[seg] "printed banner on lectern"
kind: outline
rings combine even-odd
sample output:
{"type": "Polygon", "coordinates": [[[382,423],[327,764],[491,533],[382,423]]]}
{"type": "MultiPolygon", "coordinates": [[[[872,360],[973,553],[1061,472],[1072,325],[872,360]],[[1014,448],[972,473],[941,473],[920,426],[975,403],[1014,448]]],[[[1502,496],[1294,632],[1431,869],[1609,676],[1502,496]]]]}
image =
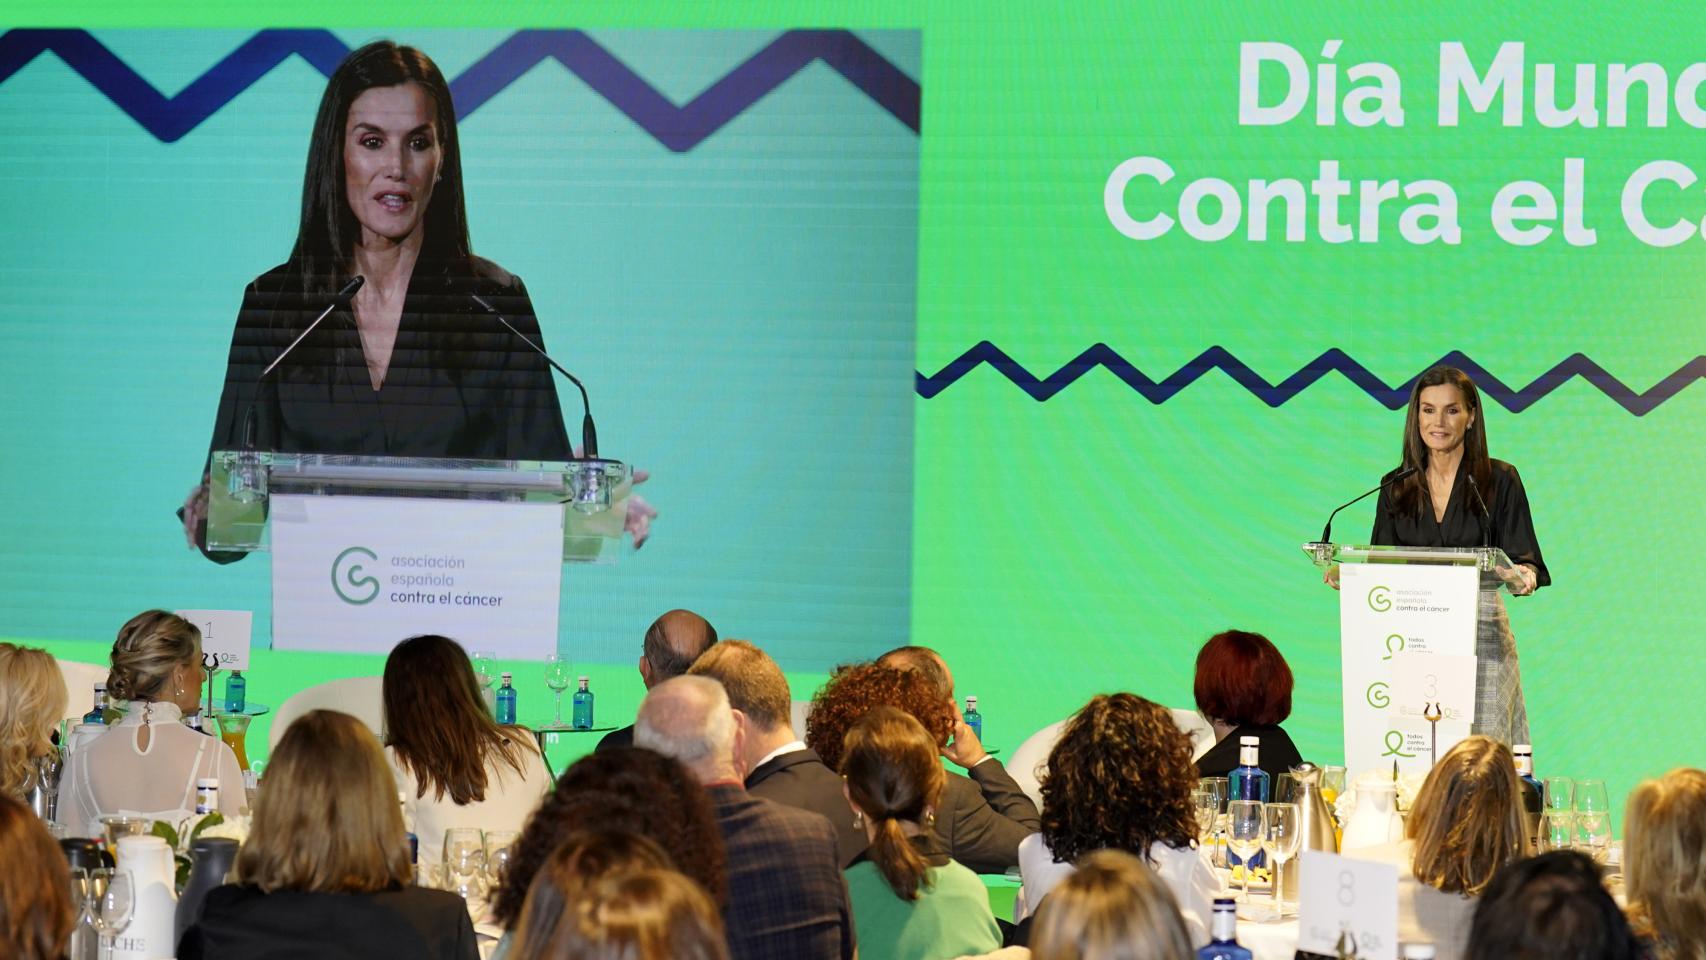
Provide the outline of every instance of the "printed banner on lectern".
{"type": "Polygon", "coordinates": [[[541,659],[556,651],[563,537],[561,505],[415,499],[285,496],[271,497],[274,648],[283,649],[384,653],[407,636],[434,632],[455,638],[470,650],[488,650],[506,658],[541,659]]]}
{"type": "MultiPolygon", "coordinates": [[[[1421,716],[1424,703],[1398,705],[1394,699],[1395,673],[1410,655],[1431,654],[1430,668],[1443,673],[1437,685],[1405,683],[1405,690],[1459,690],[1466,665],[1469,686],[1473,688],[1479,573],[1474,567],[1410,564],[1346,564],[1340,568],[1341,637],[1345,755],[1352,776],[1371,769],[1390,770],[1395,760],[1403,773],[1425,773],[1431,764],[1433,727],[1421,716]]],[[[1438,729],[1442,741],[1453,733],[1462,716],[1453,716],[1438,729]]]]}

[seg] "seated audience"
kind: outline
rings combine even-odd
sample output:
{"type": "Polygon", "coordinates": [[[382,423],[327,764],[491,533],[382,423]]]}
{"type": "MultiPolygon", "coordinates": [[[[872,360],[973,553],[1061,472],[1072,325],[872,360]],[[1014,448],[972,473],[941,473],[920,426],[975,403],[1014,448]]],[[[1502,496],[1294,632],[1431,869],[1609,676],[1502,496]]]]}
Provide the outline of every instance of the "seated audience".
{"type": "Polygon", "coordinates": [[[55,659],[45,650],[0,642],[0,797],[22,800],[35,785],[37,761],[55,750],[52,737],[67,708],[67,692],[55,659]]]}
{"type": "Polygon", "coordinates": [[[721,682],[735,711],[746,789],[750,794],[824,815],[836,829],[838,850],[843,867],[864,851],[867,842],[864,830],[855,828],[847,811],[842,778],[824,764],[819,755],[796,737],[791,724],[792,697],[785,677],[774,661],[761,650],[744,640],[723,640],[705,652],[688,672],[721,682]]]}
{"type": "Polygon", "coordinates": [[[564,953],[566,927],[572,925],[575,905],[585,901],[588,888],[609,877],[651,869],[670,870],[671,858],[653,841],[636,833],[606,829],[595,832],[580,831],[571,834],[550,853],[530,884],[512,946],[507,943],[499,950],[510,960],[520,957],[557,957],[564,953]]]}
{"type": "MultiPolygon", "coordinates": [[[[76,917],[70,899],[70,879],[66,861],[45,826],[29,807],[9,797],[0,796],[0,864],[6,865],[0,869],[0,947],[7,948],[0,955],[17,960],[63,960],[76,917]]],[[[53,675],[58,683],[57,667],[53,675]]]]}
{"type": "Polygon", "coordinates": [[[737,960],[853,957],[854,951],[852,920],[832,827],[823,816],[748,795],[738,771],[737,732],[732,709],[720,683],[705,677],[681,676],[654,686],[641,704],[636,725],[636,744],[682,761],[705,786],[712,799],[728,860],[728,900],[722,911],[731,955],[737,960]]]}
{"type": "Polygon", "coordinates": [[[1555,851],[1507,864],[1493,878],[1475,908],[1467,955],[1470,960],[1636,960],[1641,954],[1622,911],[1602,884],[1600,872],[1592,859],[1576,851],[1555,851]]]}
{"type": "Polygon", "coordinates": [[[950,771],[936,819],[932,849],[979,873],[1000,873],[1017,864],[1019,843],[1040,826],[1034,805],[997,761],[989,760],[954,710],[948,681],[940,670],[903,669],[872,663],[838,667],[815,697],[807,723],[806,743],[832,768],[839,766],[845,734],[875,706],[888,705],[909,713],[923,725],[944,755],[967,768],[970,778],[950,771]],[[949,747],[950,737],[960,737],[960,750],[949,747]]]}
{"type": "MultiPolygon", "coordinates": [[[[664,681],[685,674],[699,656],[719,641],[716,630],[702,615],[683,609],[674,609],[660,616],[646,631],[638,667],[643,684],[647,690],[664,681]]],[[[634,726],[628,726],[614,730],[601,739],[596,749],[602,750],[633,745],[634,726]]]]}
{"type": "Polygon", "coordinates": [[[249,836],[240,849],[233,869],[234,883],[209,892],[200,919],[188,929],[179,945],[178,960],[233,957],[395,957],[473,960],[479,955],[466,903],[453,893],[414,886],[404,827],[391,772],[377,739],[357,718],[336,711],[314,710],[291,723],[273,752],[257,801],[249,836]]]}
{"type": "Polygon", "coordinates": [[[1000,932],[989,906],[988,894],[978,876],[945,856],[928,854],[932,823],[944,787],[945,773],[938,759],[937,745],[915,718],[893,707],[879,706],[867,713],[847,734],[841,768],[846,784],[846,798],[870,843],[862,857],[846,870],[860,950],[867,956],[904,960],[928,960],[991,951],[1001,946],[1000,932]]]}
{"type": "Polygon", "coordinates": [[[698,885],[673,870],[653,868],[612,874],[591,882],[570,872],[561,849],[535,880],[523,918],[523,936],[518,942],[516,956],[524,960],[727,960],[729,954],[716,908],[698,885]],[[556,923],[548,927],[536,913],[554,910],[556,923]]]}
{"type": "Polygon", "coordinates": [[[664,865],[680,871],[701,885],[716,903],[725,900],[725,850],[710,798],[695,776],[678,761],[649,750],[624,746],[582,757],[563,772],[551,794],[528,820],[515,845],[506,875],[492,895],[494,921],[512,933],[519,922],[530,885],[553,852],[579,833],[631,833],[653,842],[667,857],[664,865]]]}
{"type": "Polygon", "coordinates": [[[1073,873],[1075,862],[1092,851],[1111,848],[1132,854],[1151,867],[1170,891],[1175,913],[1181,911],[1192,943],[1207,943],[1214,898],[1220,886],[1206,853],[1192,846],[1197,833],[1191,794],[1197,783],[1188,736],[1177,727],[1169,709],[1129,693],[1097,696],[1070,719],[1050,754],[1041,785],[1043,797],[1042,832],[1020,846],[1021,891],[1015,902],[1016,919],[1036,910],[1053,889],[1073,873]]]}
{"type": "Polygon", "coordinates": [[[463,647],[444,636],[424,635],[405,639],[392,650],[386,662],[382,685],[387,757],[404,800],[404,820],[417,836],[421,861],[439,863],[447,829],[464,827],[517,832],[551,787],[550,775],[532,735],[520,727],[498,725],[485,708],[476,674],[463,647]]]}
{"type": "Polygon", "coordinates": [[[107,691],[112,700],[126,702],[124,715],[94,739],[71,754],[61,780],[57,817],[74,835],[101,836],[100,816],[122,814],[139,815],[176,824],[194,815],[198,778],[218,779],[220,812],[230,818],[241,813],[245,800],[243,773],[233,752],[219,737],[204,735],[181,724],[182,717],[196,713],[204,679],[200,630],[186,619],[165,611],[153,610],[135,616],[121,628],[112,649],[107,691]]]}
{"type": "Polygon", "coordinates": [[[1250,735],[1260,740],[1259,765],[1274,780],[1302,762],[1301,755],[1286,732],[1279,725],[1290,716],[1294,683],[1292,673],[1283,655],[1267,638],[1255,633],[1233,630],[1214,635],[1202,648],[1197,656],[1194,691],[1197,708],[1213,727],[1217,742],[1195,762],[1199,777],[1225,776],[1240,764],[1240,740],[1250,735]]]}
{"type": "Polygon", "coordinates": [[[1653,960],[1706,960],[1706,770],[1682,768],[1641,784],[1630,794],[1625,810],[1624,867],[1629,913],[1636,931],[1653,960]]]}
{"type": "Polygon", "coordinates": [[[1168,888],[1135,856],[1125,851],[1109,849],[1088,853],[1041,904],[1031,939],[1031,957],[1039,960],[1194,960],[1192,941],[1168,888]]]}
{"type": "Polygon", "coordinates": [[[1432,943],[1438,960],[1459,960],[1463,957],[1477,901],[1500,868],[1531,853],[1520,783],[1511,752],[1501,743],[1477,734],[1458,743],[1432,768],[1418,792],[1405,826],[1406,840],[1356,851],[1354,857],[1394,864],[1399,868],[1399,941],[1432,943]]]}

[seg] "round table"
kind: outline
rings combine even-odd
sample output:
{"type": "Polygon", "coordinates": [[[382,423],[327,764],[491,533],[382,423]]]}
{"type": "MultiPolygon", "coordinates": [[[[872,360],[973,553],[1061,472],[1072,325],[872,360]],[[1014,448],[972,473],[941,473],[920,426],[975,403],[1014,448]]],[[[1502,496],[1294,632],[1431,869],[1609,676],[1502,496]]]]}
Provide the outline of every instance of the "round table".
{"type": "Polygon", "coordinates": [[[548,755],[547,748],[550,736],[566,734],[576,735],[581,734],[606,733],[616,730],[616,726],[602,726],[587,728],[578,728],[570,726],[544,726],[529,730],[534,737],[549,774],[555,780],[556,774],[548,755]]]}

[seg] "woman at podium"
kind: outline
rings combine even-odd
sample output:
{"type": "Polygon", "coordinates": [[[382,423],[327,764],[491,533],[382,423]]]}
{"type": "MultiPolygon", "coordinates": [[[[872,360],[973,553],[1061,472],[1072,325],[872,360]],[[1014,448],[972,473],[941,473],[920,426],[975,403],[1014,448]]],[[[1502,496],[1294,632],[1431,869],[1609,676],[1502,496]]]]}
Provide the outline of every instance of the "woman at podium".
{"type": "MultiPolygon", "coordinates": [[[[1551,582],[1535,533],[1527,495],[1514,465],[1490,458],[1479,393],[1471,379],[1459,369],[1441,366],[1425,371],[1412,390],[1404,430],[1402,467],[1388,474],[1379,496],[1370,544],[1415,547],[1497,547],[1509,555],[1514,567],[1483,574],[1509,584],[1512,594],[1525,595],[1551,582]]],[[[1500,595],[1484,581],[1478,618],[1475,731],[1509,744],[1528,741],[1528,725],[1513,634],[1500,595]]]]}

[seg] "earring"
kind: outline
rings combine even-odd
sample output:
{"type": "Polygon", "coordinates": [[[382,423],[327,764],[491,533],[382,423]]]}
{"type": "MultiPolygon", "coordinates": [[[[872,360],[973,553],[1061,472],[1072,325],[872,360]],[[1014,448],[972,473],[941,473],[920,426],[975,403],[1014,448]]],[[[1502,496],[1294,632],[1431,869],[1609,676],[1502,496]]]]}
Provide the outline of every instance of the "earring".
{"type": "Polygon", "coordinates": [[[935,813],[931,810],[926,810],[924,818],[924,824],[926,828],[933,829],[935,824],[935,813]]]}
{"type": "Polygon", "coordinates": [[[853,816],[853,826],[855,830],[862,830],[864,827],[864,816],[861,812],[856,811],[853,816]]]}

